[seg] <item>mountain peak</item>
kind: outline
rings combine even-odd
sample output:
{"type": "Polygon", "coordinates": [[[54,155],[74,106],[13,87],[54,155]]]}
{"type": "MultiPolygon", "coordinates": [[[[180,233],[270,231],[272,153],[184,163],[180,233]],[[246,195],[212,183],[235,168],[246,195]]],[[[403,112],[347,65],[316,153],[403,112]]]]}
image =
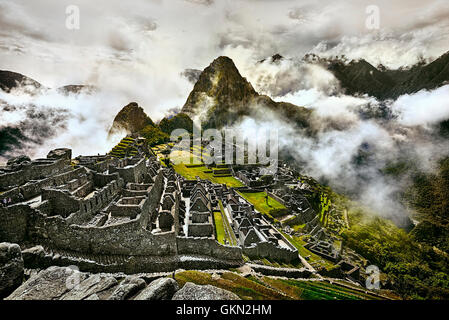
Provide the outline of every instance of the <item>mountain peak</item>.
{"type": "Polygon", "coordinates": [[[277,103],[267,96],[259,95],[252,86],[240,73],[230,57],[220,56],[213,61],[209,66],[204,69],[189,96],[182,110],[193,119],[200,120],[204,128],[221,128],[234,122],[242,117],[262,108],[270,109],[289,121],[291,121],[302,127],[307,126],[307,120],[310,113],[307,109],[299,107],[286,103],[277,103]]]}
{"type": "Polygon", "coordinates": [[[30,85],[36,89],[41,87],[41,84],[33,79],[27,77],[22,74],[5,70],[0,70],[0,89],[6,92],[8,92],[13,89],[21,85],[30,85]]]}
{"type": "Polygon", "coordinates": [[[217,58],[207,67],[203,71],[200,76],[181,111],[191,116],[197,114],[202,114],[202,119],[209,119],[212,113],[218,113],[227,114],[230,109],[236,110],[246,107],[250,100],[258,95],[252,86],[239,72],[231,58],[225,56],[221,56],[217,58]]]}
{"type": "Polygon", "coordinates": [[[151,119],[145,112],[142,107],[138,106],[137,102],[132,102],[127,105],[121,109],[114,119],[113,124],[108,134],[111,135],[121,131],[125,131],[129,133],[137,133],[145,127],[149,125],[154,126],[154,123],[151,119]]]}

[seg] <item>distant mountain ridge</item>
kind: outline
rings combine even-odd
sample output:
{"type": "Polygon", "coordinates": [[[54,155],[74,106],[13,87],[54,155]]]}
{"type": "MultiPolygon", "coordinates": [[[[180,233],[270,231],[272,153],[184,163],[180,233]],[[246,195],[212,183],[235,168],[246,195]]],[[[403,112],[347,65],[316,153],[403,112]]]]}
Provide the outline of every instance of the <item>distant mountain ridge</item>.
{"type": "Polygon", "coordinates": [[[36,88],[41,88],[42,86],[40,83],[35,80],[23,75],[19,73],[9,71],[5,70],[0,70],[0,89],[6,92],[10,92],[13,89],[21,85],[25,84],[34,86],[36,88]]]}
{"type": "MultiPolygon", "coordinates": [[[[12,90],[21,86],[26,86],[33,89],[51,89],[46,87],[37,81],[31,78],[19,73],[5,70],[0,70],[0,89],[8,93],[12,90]]],[[[82,92],[91,93],[97,89],[95,86],[89,85],[67,85],[60,87],[56,88],[57,91],[64,94],[75,93],[73,94],[78,94],[82,92]]]]}
{"type": "Polygon", "coordinates": [[[408,69],[404,69],[390,70],[382,67],[376,68],[365,60],[354,60],[348,63],[338,59],[327,60],[319,58],[319,62],[324,62],[329,71],[331,71],[340,82],[343,89],[350,95],[361,94],[367,94],[382,100],[391,99],[395,99],[402,95],[415,93],[424,89],[429,90],[434,89],[449,83],[449,51],[431,63],[420,63],[408,69]]]}

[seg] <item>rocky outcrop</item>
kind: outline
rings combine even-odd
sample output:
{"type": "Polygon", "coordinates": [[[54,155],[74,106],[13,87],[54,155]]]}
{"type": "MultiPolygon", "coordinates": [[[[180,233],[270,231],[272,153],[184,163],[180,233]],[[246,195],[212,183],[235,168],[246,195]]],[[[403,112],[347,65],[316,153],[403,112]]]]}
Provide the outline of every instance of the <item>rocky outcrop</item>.
{"type": "Polygon", "coordinates": [[[178,289],[178,284],[174,279],[170,278],[161,278],[156,280],[155,280],[149,284],[149,286],[136,296],[135,300],[167,300],[172,298],[175,293],[178,289]]]}
{"type": "Polygon", "coordinates": [[[110,292],[107,290],[114,287],[118,284],[117,280],[113,276],[107,275],[96,274],[90,276],[86,279],[78,284],[74,281],[74,286],[72,290],[71,290],[62,297],[61,300],[79,300],[88,299],[101,300],[105,299],[110,296],[110,292]]]}
{"type": "Polygon", "coordinates": [[[294,123],[301,127],[307,127],[310,113],[308,109],[300,107],[287,103],[273,101],[270,97],[263,95],[259,95],[245,78],[241,76],[232,59],[223,56],[214,60],[201,74],[182,109],[182,112],[187,114],[193,119],[197,118],[201,121],[204,128],[221,128],[234,122],[244,116],[256,115],[261,112],[265,114],[266,110],[270,110],[286,120],[294,123]]]}
{"type": "Polygon", "coordinates": [[[181,111],[191,116],[200,115],[201,121],[209,120],[215,113],[215,122],[228,122],[236,119],[239,112],[244,110],[258,94],[247,80],[241,76],[238,70],[230,58],[222,56],[216,59],[202,72],[200,76],[181,111]]]}
{"type": "Polygon", "coordinates": [[[240,298],[235,294],[229,291],[210,285],[197,285],[188,281],[184,286],[184,287],[175,293],[172,300],[240,300],[240,298]]]}
{"type": "Polygon", "coordinates": [[[6,243],[0,243],[0,298],[6,297],[8,295],[15,289],[20,286],[22,282],[24,274],[24,263],[22,257],[20,246],[16,244],[6,243]]]}
{"type": "Polygon", "coordinates": [[[47,156],[47,158],[52,159],[60,159],[71,160],[72,156],[72,150],[67,148],[59,148],[50,151],[47,156]]]}
{"type": "Polygon", "coordinates": [[[19,287],[9,296],[4,300],[103,300],[108,299],[117,288],[118,282],[116,278],[111,275],[105,274],[95,274],[91,275],[86,273],[78,272],[76,269],[67,267],[57,267],[53,266],[34,275],[19,287]]]}
{"type": "Polygon", "coordinates": [[[148,115],[144,112],[143,108],[139,107],[136,102],[132,102],[127,105],[118,113],[114,119],[112,127],[109,131],[109,135],[112,135],[118,132],[124,131],[130,134],[137,133],[149,125],[154,127],[154,123],[148,115]]]}
{"type": "Polygon", "coordinates": [[[123,300],[127,299],[138,292],[143,289],[146,285],[145,281],[141,278],[134,276],[129,276],[124,279],[114,291],[108,299],[109,300],[123,300]]]}
{"type": "Polygon", "coordinates": [[[70,268],[51,267],[45,270],[44,270],[33,276],[18,288],[8,297],[4,300],[50,300],[59,299],[73,287],[78,283],[88,277],[87,274],[79,273],[70,268]]]}

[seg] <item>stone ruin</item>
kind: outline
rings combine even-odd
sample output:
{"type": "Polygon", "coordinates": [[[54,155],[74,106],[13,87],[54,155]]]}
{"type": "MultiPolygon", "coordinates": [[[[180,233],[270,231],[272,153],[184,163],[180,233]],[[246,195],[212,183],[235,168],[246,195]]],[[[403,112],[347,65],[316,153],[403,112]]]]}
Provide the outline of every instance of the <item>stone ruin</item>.
{"type": "Polygon", "coordinates": [[[181,267],[201,269],[238,266],[242,264],[241,248],[222,245],[215,241],[213,221],[210,212],[211,206],[209,194],[199,187],[195,187],[190,202],[183,198],[181,188],[182,179],[171,169],[162,167],[154,155],[146,156],[146,152],[133,157],[117,158],[109,155],[81,156],[72,161],[70,149],[55,149],[44,159],[31,160],[24,156],[10,160],[6,166],[0,167],[0,199],[11,198],[12,202],[0,207],[0,242],[19,243],[24,254],[27,267],[34,267],[79,265],[81,270],[92,272],[124,272],[128,273],[170,271],[181,267]],[[191,215],[186,224],[186,201],[194,206],[196,214],[191,215]]]}

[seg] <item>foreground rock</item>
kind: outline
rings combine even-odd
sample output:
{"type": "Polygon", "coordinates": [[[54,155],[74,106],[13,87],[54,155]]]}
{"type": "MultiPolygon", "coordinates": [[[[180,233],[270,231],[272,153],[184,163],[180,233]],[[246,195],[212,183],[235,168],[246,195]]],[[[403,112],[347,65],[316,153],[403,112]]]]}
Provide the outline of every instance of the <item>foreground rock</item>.
{"type": "Polygon", "coordinates": [[[122,300],[131,299],[137,294],[136,300],[152,300],[171,299],[174,293],[178,290],[178,286],[175,280],[168,278],[160,278],[153,281],[147,287],[146,283],[142,278],[135,276],[128,276],[124,277],[123,274],[91,274],[78,271],[68,267],[60,267],[52,266],[45,270],[31,276],[30,279],[18,287],[6,300],[122,300]]]}
{"type": "Polygon", "coordinates": [[[6,300],[98,300],[103,300],[108,298],[118,283],[116,279],[112,276],[99,274],[91,275],[77,271],[67,267],[55,267],[53,266],[36,274],[14,291],[6,300]]]}
{"type": "Polygon", "coordinates": [[[102,275],[96,274],[90,276],[85,280],[79,283],[79,285],[72,283],[75,285],[73,289],[62,297],[61,300],[82,300],[86,299],[91,300],[102,300],[106,299],[110,296],[112,288],[118,284],[117,280],[113,277],[108,275],[102,275]]]}
{"type": "Polygon", "coordinates": [[[108,299],[111,300],[124,300],[130,297],[138,292],[144,288],[145,288],[146,284],[144,280],[138,277],[134,276],[129,276],[124,279],[111,295],[108,299]]]}
{"type": "Polygon", "coordinates": [[[135,298],[135,300],[164,300],[171,299],[176,291],[178,290],[178,286],[177,282],[173,279],[169,278],[162,278],[155,280],[135,298]]]}
{"type": "Polygon", "coordinates": [[[47,158],[52,159],[60,159],[71,160],[72,154],[72,150],[67,148],[59,148],[50,151],[47,156],[47,158]]]}
{"type": "Polygon", "coordinates": [[[197,285],[188,281],[184,286],[184,287],[175,293],[172,300],[240,300],[240,298],[235,294],[229,291],[209,285],[197,285]]]}
{"type": "Polygon", "coordinates": [[[4,300],[50,300],[59,299],[66,293],[75,287],[77,283],[79,283],[87,278],[86,274],[75,271],[69,268],[61,267],[51,267],[40,272],[32,277],[18,288],[7,298],[4,300]]]}
{"type": "Polygon", "coordinates": [[[16,244],[4,243],[0,243],[0,298],[6,297],[8,295],[15,289],[20,286],[22,282],[24,274],[24,263],[22,257],[20,246],[16,244]]]}

